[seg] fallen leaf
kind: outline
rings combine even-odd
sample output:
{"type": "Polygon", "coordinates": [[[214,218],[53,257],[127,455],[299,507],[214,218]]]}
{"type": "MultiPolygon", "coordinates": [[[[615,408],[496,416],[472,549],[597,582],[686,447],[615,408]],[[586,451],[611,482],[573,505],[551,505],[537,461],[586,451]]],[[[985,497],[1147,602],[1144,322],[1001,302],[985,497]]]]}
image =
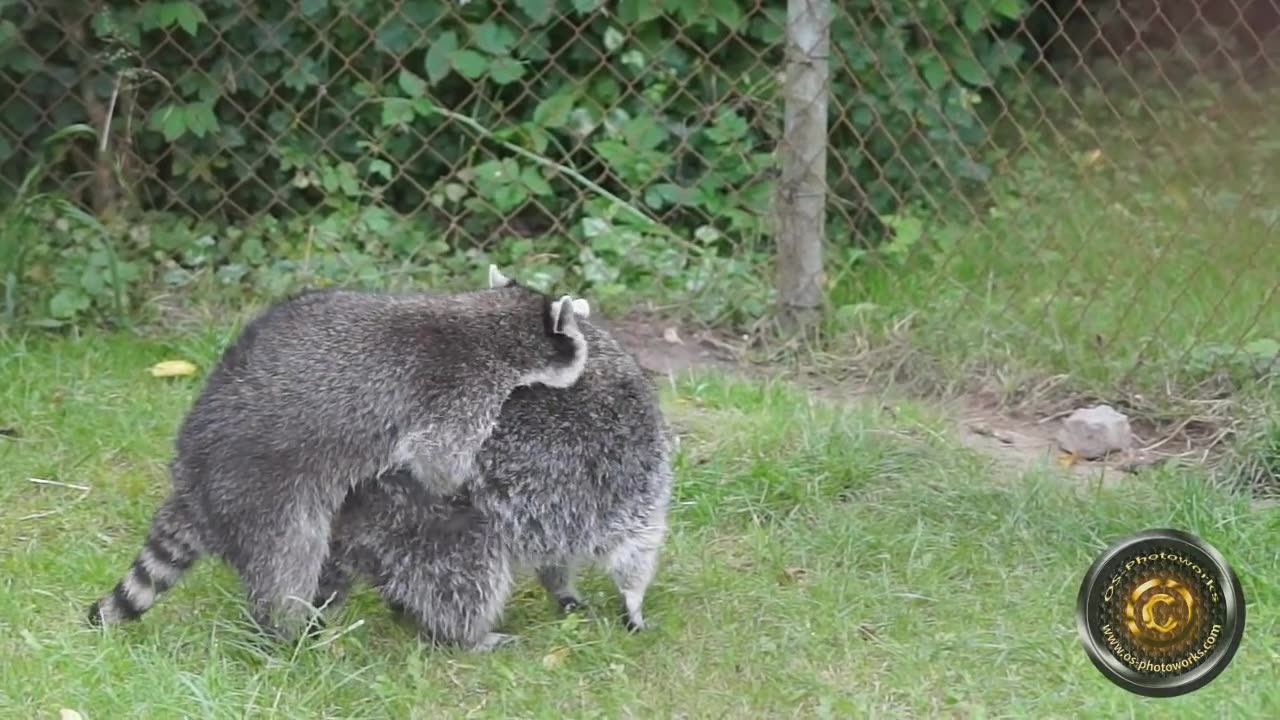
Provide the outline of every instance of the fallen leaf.
{"type": "Polygon", "coordinates": [[[799,583],[803,581],[807,575],[807,569],[796,567],[788,567],[784,569],[780,578],[780,582],[787,583],[799,583]]]}
{"type": "Polygon", "coordinates": [[[75,710],[64,708],[60,710],[60,720],[83,720],[83,716],[75,710]]]}
{"type": "Polygon", "coordinates": [[[185,360],[169,360],[157,363],[150,368],[150,372],[153,377],[176,377],[193,375],[196,371],[195,365],[185,360]]]}
{"type": "Polygon", "coordinates": [[[542,664],[545,668],[550,669],[559,666],[566,660],[570,653],[570,648],[566,647],[562,647],[553,650],[542,658],[542,664]]]}
{"type": "Polygon", "coordinates": [[[1058,459],[1059,464],[1065,467],[1069,467],[1073,466],[1079,462],[1080,456],[1074,452],[1066,452],[1059,454],[1058,459]]]}
{"type": "Polygon", "coordinates": [[[1098,163],[1102,159],[1103,155],[1102,151],[1099,149],[1093,149],[1085,154],[1083,159],[1086,166],[1092,166],[1098,163]]]}
{"type": "Polygon", "coordinates": [[[683,344],[682,340],[679,336],[676,328],[674,326],[664,329],[663,336],[665,341],[671,344],[683,344]]]}

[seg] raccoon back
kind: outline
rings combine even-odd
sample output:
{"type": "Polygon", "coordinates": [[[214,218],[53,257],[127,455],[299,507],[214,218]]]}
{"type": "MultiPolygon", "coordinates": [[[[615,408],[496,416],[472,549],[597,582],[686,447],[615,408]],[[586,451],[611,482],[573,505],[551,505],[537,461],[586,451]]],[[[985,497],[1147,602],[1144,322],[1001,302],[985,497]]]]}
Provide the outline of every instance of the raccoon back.
{"type": "Polygon", "coordinates": [[[570,548],[578,552],[589,552],[646,521],[654,509],[666,502],[670,479],[670,447],[655,385],[630,354],[606,333],[585,322],[581,327],[592,349],[580,380],[571,388],[553,389],[534,386],[515,390],[504,406],[497,427],[476,458],[484,481],[472,488],[472,502],[526,554],[559,554],[570,548]]]}

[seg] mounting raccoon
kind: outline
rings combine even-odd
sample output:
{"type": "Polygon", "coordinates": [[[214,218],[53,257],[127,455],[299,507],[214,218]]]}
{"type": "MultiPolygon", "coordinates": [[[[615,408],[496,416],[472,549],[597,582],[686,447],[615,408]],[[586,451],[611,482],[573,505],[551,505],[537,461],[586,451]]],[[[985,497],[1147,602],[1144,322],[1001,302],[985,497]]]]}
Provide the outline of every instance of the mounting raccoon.
{"type": "Polygon", "coordinates": [[[537,391],[554,393],[575,383],[584,370],[588,347],[577,320],[587,303],[564,296],[556,300],[512,282],[491,266],[490,289],[456,294],[385,294],[338,290],[314,291],[281,302],[251,321],[224,353],[179,431],[170,471],[173,490],[154,516],[144,547],[114,590],[90,606],[89,623],[106,624],[137,619],[203,555],[220,556],[237,570],[247,590],[258,625],[280,639],[292,638],[308,615],[330,543],[332,521],[352,487],[395,468],[406,468],[412,483],[434,493],[452,493],[475,471],[476,453],[496,427],[503,404],[515,388],[537,386],[537,391]]]}

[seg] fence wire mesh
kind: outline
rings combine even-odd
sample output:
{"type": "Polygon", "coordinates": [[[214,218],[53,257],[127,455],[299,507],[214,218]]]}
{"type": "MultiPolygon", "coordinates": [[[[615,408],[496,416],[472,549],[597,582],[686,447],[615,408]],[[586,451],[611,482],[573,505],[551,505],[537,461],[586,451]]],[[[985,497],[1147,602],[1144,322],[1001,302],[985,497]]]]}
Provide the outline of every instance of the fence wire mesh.
{"type": "Polygon", "coordinates": [[[1279,4],[1273,0],[1068,0],[652,0],[380,1],[370,0],[71,2],[0,1],[0,194],[39,230],[24,236],[14,215],[8,220],[7,311],[24,301],[59,320],[132,302],[129,288],[214,280],[227,291],[250,288],[276,293],[298,283],[435,281],[491,260],[518,266],[536,283],[571,282],[604,302],[674,305],[709,323],[747,326],[778,308],[803,314],[818,306],[825,327],[868,348],[900,336],[934,356],[1002,367],[1008,364],[1148,387],[1258,377],[1272,371],[1280,348],[1275,193],[1280,136],[1271,108],[1279,4]],[[71,200],[48,211],[29,209],[50,196],[71,200]]]}

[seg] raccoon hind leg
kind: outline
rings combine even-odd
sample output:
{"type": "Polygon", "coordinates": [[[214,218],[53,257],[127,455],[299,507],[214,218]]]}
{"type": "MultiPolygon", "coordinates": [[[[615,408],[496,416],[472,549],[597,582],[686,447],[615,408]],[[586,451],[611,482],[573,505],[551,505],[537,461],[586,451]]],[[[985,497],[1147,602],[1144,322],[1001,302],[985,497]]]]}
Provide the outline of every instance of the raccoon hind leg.
{"type": "Polygon", "coordinates": [[[493,630],[500,622],[513,586],[513,577],[508,559],[505,554],[488,547],[482,541],[471,543],[426,544],[427,553],[402,566],[405,570],[389,578],[379,589],[384,599],[394,611],[398,610],[415,623],[422,638],[437,646],[453,646],[477,652],[486,652],[510,643],[515,638],[493,630]]]}
{"type": "Polygon", "coordinates": [[[294,505],[290,508],[284,498],[269,516],[278,519],[268,535],[251,534],[237,538],[238,542],[224,556],[237,571],[250,597],[252,618],[262,631],[279,641],[292,642],[300,631],[309,634],[324,625],[312,604],[319,594],[321,577],[329,552],[329,540],[334,510],[324,506],[318,497],[307,503],[295,496],[286,499],[294,505]]]}
{"type": "Polygon", "coordinates": [[[656,573],[659,550],[665,533],[665,525],[644,528],[618,546],[606,559],[608,571],[615,585],[621,594],[625,609],[625,625],[630,632],[638,632],[648,627],[643,615],[643,603],[646,591],[656,573]]]}
{"type": "Polygon", "coordinates": [[[585,604],[575,587],[574,581],[575,569],[568,561],[541,566],[537,571],[537,576],[540,583],[547,592],[555,600],[560,611],[567,613],[582,608],[585,604]]]}

